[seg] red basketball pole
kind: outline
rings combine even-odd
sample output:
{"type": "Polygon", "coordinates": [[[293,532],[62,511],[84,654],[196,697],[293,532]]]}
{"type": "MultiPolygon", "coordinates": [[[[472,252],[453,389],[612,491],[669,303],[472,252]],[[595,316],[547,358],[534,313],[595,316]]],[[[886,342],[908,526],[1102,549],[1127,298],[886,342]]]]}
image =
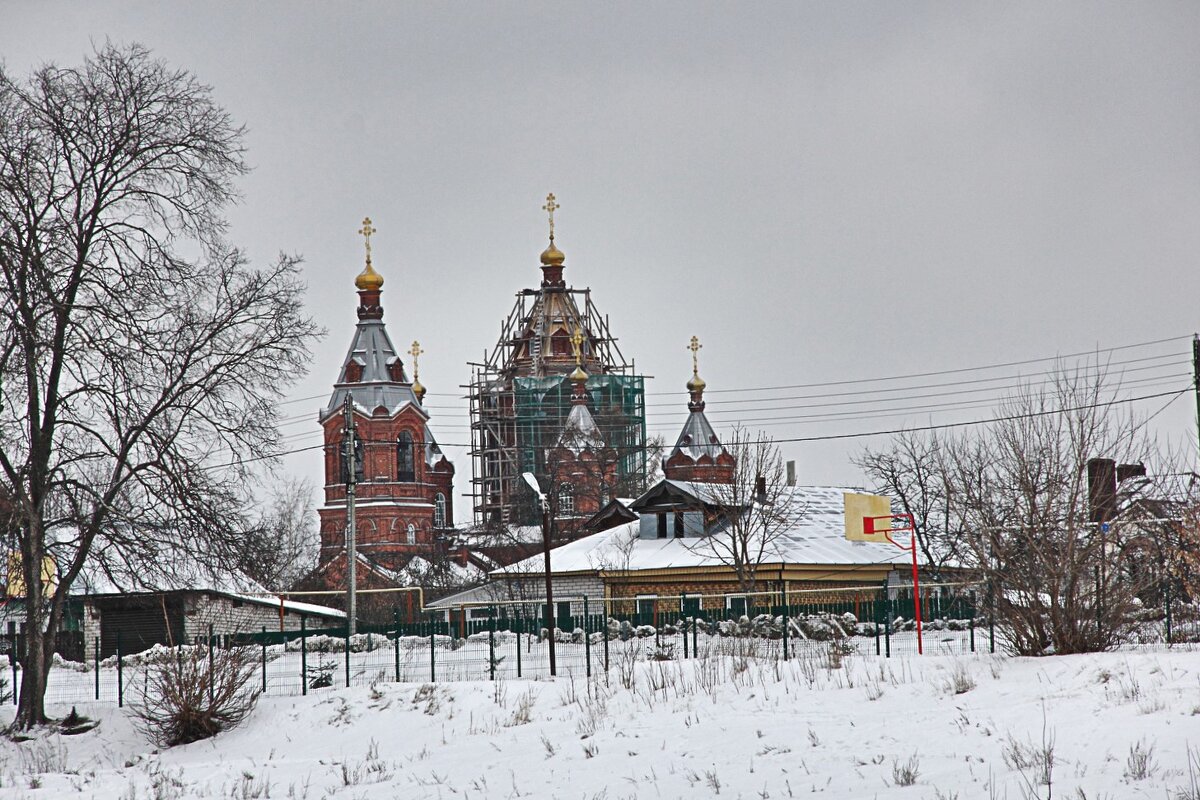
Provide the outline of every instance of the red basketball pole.
{"type": "Polygon", "coordinates": [[[918,655],[923,654],[922,619],[921,601],[919,587],[917,556],[916,538],[915,529],[910,534],[910,548],[912,552],[912,571],[914,590],[914,602],[916,626],[918,638],[918,655]]]}
{"type": "Polygon", "coordinates": [[[913,516],[909,514],[894,514],[878,517],[864,517],[864,532],[868,534],[874,534],[882,532],[887,540],[895,546],[910,550],[912,554],[912,573],[914,593],[914,606],[916,626],[918,638],[918,654],[923,654],[922,612],[919,585],[915,523],[913,516]],[[876,532],[874,523],[875,519],[888,519],[890,523],[897,518],[906,521],[908,525],[897,528],[892,527],[876,532]],[[892,538],[892,533],[908,531],[910,535],[910,542],[908,546],[897,543],[892,538]]]}

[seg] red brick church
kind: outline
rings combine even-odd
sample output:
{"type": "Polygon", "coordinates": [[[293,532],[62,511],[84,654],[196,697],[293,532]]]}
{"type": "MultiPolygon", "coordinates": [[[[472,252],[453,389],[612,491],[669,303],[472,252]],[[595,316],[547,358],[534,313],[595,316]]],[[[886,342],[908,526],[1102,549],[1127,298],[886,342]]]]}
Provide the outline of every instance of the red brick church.
{"type": "Polygon", "coordinates": [[[402,574],[416,555],[428,562],[446,555],[446,540],[454,525],[452,485],[455,469],[442,453],[428,426],[430,415],[423,405],[425,390],[417,377],[417,358],[422,352],[415,341],[408,353],[414,359],[412,380],[384,324],[381,298],[384,279],[371,265],[370,235],[375,232],[368,217],[361,232],[366,238],[366,266],[355,280],[359,300],[354,335],[329,401],[319,416],[324,438],[324,505],[319,509],[321,550],[318,569],[306,583],[340,589],[345,584],[347,507],[346,472],[353,468],[356,479],[356,543],[359,587],[393,586],[408,582],[402,574]],[[349,397],[356,431],[353,458],[345,457],[345,407],[349,397]]]}

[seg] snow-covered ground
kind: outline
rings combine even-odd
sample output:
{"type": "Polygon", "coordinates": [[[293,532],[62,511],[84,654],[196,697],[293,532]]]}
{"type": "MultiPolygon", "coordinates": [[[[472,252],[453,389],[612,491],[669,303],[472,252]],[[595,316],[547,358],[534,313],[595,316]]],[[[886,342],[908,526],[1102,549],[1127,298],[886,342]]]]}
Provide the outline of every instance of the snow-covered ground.
{"type": "MultiPolygon", "coordinates": [[[[45,798],[509,798],[783,798],[816,794],[831,798],[1189,798],[1200,781],[1200,652],[1185,648],[1026,660],[978,654],[877,657],[866,653],[831,659],[828,646],[808,649],[789,662],[733,655],[697,660],[638,661],[615,657],[607,674],[534,679],[429,683],[423,679],[324,689],[306,696],[267,694],[245,726],[204,742],[157,752],[114,702],[77,702],[79,712],[100,720],[99,728],[76,736],[43,735],[25,742],[0,741],[0,797],[45,798]]],[[[85,688],[94,675],[80,672],[75,679],[85,688]]],[[[12,717],[11,705],[0,714],[0,723],[12,717]]]]}

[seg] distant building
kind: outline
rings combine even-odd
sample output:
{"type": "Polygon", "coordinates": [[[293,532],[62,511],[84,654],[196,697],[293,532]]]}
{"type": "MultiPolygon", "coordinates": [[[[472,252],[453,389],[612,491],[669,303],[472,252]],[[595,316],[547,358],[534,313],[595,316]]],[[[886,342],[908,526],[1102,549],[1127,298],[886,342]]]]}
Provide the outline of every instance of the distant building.
{"type": "Polygon", "coordinates": [[[555,245],[553,215],[558,206],[552,193],[544,207],[550,215],[550,244],[541,256],[542,279],[539,288],[522,290],[513,309],[502,324],[500,338],[481,363],[475,363],[468,392],[471,416],[475,523],[492,532],[506,526],[539,525],[540,508],[521,475],[530,471],[544,488],[551,488],[557,505],[554,513],[565,522],[559,532],[573,534],[586,514],[584,507],[601,507],[612,497],[636,495],[645,488],[646,448],[644,379],[622,355],[603,315],[592,304],[590,289],[569,288],[563,277],[565,256],[555,245]],[[574,464],[577,481],[564,490],[554,468],[563,467],[559,445],[568,426],[587,437],[592,454],[574,464]],[[582,405],[591,421],[588,430],[581,430],[582,405]],[[584,375],[580,381],[571,379],[574,372],[584,375]]]}
{"type": "MultiPolygon", "coordinates": [[[[740,495],[729,488],[736,477],[737,456],[726,449],[705,416],[704,387],[694,361],[693,378],[688,382],[690,415],[664,464],[665,477],[632,502],[610,502],[588,521],[602,531],[552,549],[550,555],[558,617],[582,615],[582,598],[586,596],[597,614],[607,601],[610,613],[680,612],[680,595],[691,595],[690,610],[741,613],[751,606],[772,604],[748,596],[723,545],[732,520],[741,515],[759,513],[750,499],[734,501],[740,495]]],[[[890,545],[845,540],[843,492],[857,490],[840,487],[787,487],[783,490],[772,513],[783,521],[776,535],[769,537],[756,566],[756,590],[774,594],[861,587],[875,590],[909,560],[908,553],[890,545]]],[[[449,612],[459,606],[509,600],[544,601],[544,556],[539,553],[491,572],[488,584],[430,603],[430,608],[449,612]]]]}
{"type": "Polygon", "coordinates": [[[452,490],[455,470],[438,445],[428,426],[430,415],[422,403],[426,392],[417,375],[417,360],[422,351],[416,341],[408,352],[413,358],[412,379],[385,326],[381,301],[384,278],[373,268],[370,245],[371,223],[367,218],[361,231],[367,242],[365,267],[355,280],[359,302],[354,335],[329,401],[318,417],[324,434],[324,502],[319,511],[321,548],[318,568],[303,584],[305,588],[335,589],[346,586],[347,475],[352,469],[356,482],[356,549],[358,556],[358,584],[365,588],[391,587],[407,580],[405,572],[411,561],[420,555],[424,563],[462,557],[448,540],[456,522],[452,490]],[[346,457],[345,438],[347,401],[353,416],[356,436],[351,459],[346,457]]]}

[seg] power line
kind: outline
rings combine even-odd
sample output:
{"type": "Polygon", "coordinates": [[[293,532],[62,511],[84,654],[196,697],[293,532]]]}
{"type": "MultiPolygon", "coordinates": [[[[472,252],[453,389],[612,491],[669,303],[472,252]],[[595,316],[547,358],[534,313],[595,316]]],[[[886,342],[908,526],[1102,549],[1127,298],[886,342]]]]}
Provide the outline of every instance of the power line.
{"type": "MultiPolygon", "coordinates": [[[[1124,398],[1064,408],[1051,409],[1023,414],[1006,415],[976,420],[883,430],[812,436],[759,439],[738,443],[723,443],[726,447],[738,445],[745,446],[769,443],[781,444],[786,443],[841,440],[949,429],[1071,413],[1166,397],[1174,399],[1193,388],[1191,383],[1182,389],[1124,398]]],[[[470,443],[438,441],[439,447],[469,448],[474,446],[470,443]]],[[[327,447],[321,444],[278,453],[279,456],[327,447]]],[[[367,440],[367,444],[392,445],[396,443],[386,440],[367,440]]],[[[247,461],[272,457],[265,456],[247,461]]]]}
{"type": "MultiPolygon", "coordinates": [[[[835,403],[820,403],[744,409],[757,412],[768,411],[899,402],[907,400],[946,397],[994,392],[1004,392],[1054,385],[1060,379],[1052,377],[1037,381],[1025,381],[1018,375],[918,386],[884,388],[857,392],[841,392],[768,398],[757,398],[706,401],[709,406],[734,406],[783,401],[840,397],[858,397],[862,395],[909,391],[922,388],[938,388],[1001,381],[1015,381],[1009,385],[903,395],[894,397],[839,401],[835,403]]],[[[678,410],[671,412],[652,412],[645,415],[648,420],[655,417],[681,418],[688,413],[679,402],[647,404],[647,407],[671,407],[678,410]]],[[[1177,360],[1171,363],[1141,366],[1119,371],[1122,375],[1181,366],[1191,367],[1191,360],[1177,360]]],[[[313,419],[311,415],[297,415],[281,418],[278,424],[282,427],[313,419]]],[[[425,411],[447,410],[460,413],[466,410],[466,406],[445,406],[425,405],[425,411]]],[[[1117,362],[1113,366],[1177,357],[1172,354],[1117,362]]],[[[716,408],[710,411],[714,414],[732,413],[733,409],[716,408]]],[[[1101,368],[1088,368],[1084,374],[1091,376],[1102,372],[1101,368]]],[[[1176,377],[1178,373],[1153,376],[1157,380],[1176,377]]],[[[1136,381],[1122,381],[1122,385],[1135,385],[1147,379],[1136,381]]],[[[469,428],[465,425],[442,425],[446,427],[469,428]]],[[[1050,372],[1037,374],[1054,375],[1050,372]]]]}
{"type": "MultiPolygon", "coordinates": [[[[805,404],[758,409],[723,409],[709,410],[707,416],[716,424],[721,424],[729,415],[736,415],[739,422],[770,422],[790,424],[807,421],[815,424],[824,421],[846,421],[867,420],[908,415],[915,412],[949,413],[953,411],[985,408],[1002,403],[1008,398],[1000,396],[905,406],[881,405],[876,408],[865,408],[846,411],[825,411],[811,414],[775,415],[749,417],[743,416],[751,412],[834,407],[841,408],[846,406],[869,403],[888,404],[901,402],[910,398],[901,397],[855,402],[805,404]]],[[[1191,377],[1187,372],[1163,375],[1154,375],[1122,383],[1120,388],[1164,386],[1174,384],[1176,380],[1191,377]]],[[[657,428],[680,424],[691,412],[681,406],[677,412],[647,415],[647,420],[663,420],[650,423],[657,428]]],[[[432,429],[462,431],[469,430],[471,425],[455,422],[438,421],[429,423],[432,429]]],[[[623,422],[611,423],[602,414],[594,421],[601,430],[622,430],[626,426],[623,422]]],[[[280,427],[294,425],[303,419],[280,423],[280,427]]],[[[913,398],[942,396],[937,393],[927,395],[914,395],[913,398]]],[[[1024,388],[1033,388],[1041,384],[1035,384],[1024,388]]]]}
{"type": "MultiPolygon", "coordinates": [[[[857,379],[762,387],[746,387],[727,389],[712,389],[706,391],[710,394],[819,388],[905,380],[982,371],[1091,356],[1152,346],[1192,339],[1191,334],[1111,347],[993,364],[934,371],[857,379]]],[[[429,392],[427,396],[462,399],[465,395],[461,392],[429,392]]],[[[647,396],[672,396],[681,393],[676,391],[662,392],[648,392],[647,396]]]]}

